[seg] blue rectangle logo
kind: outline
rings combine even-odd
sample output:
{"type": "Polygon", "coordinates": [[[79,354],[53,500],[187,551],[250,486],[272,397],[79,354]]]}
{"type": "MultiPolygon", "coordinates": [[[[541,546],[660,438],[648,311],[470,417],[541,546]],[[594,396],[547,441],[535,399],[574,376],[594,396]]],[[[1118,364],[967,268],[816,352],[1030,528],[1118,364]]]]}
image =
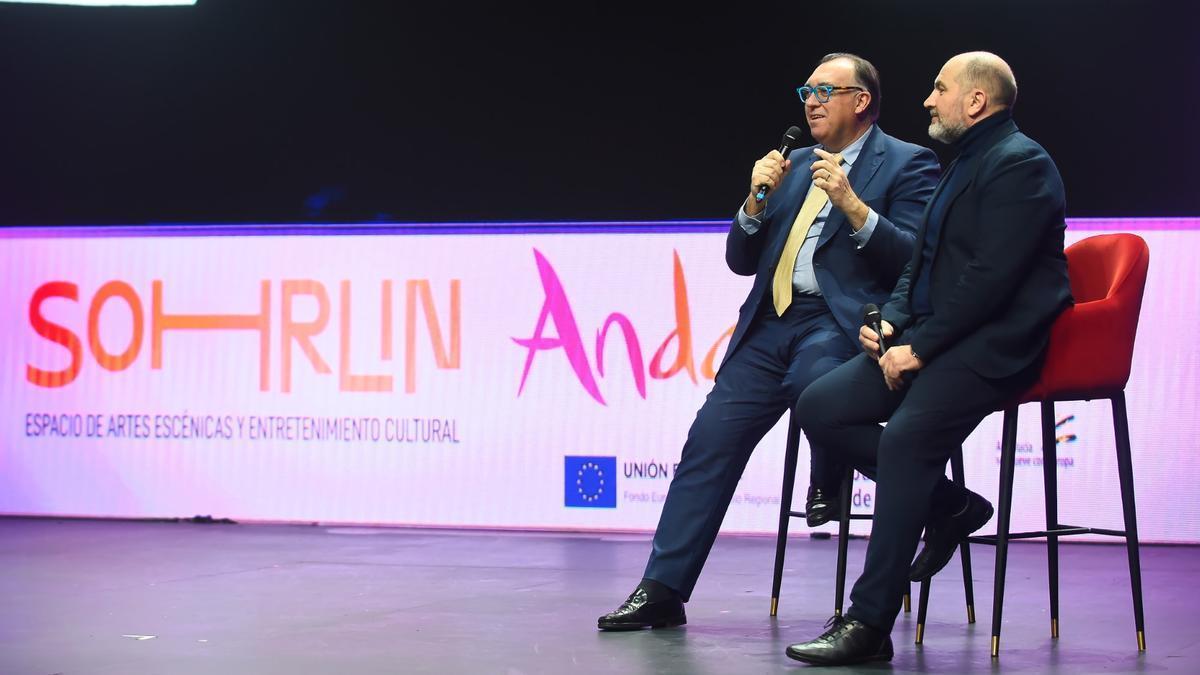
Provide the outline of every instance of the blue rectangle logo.
{"type": "Polygon", "coordinates": [[[569,507],[602,508],[616,508],[616,499],[617,477],[615,456],[564,456],[564,506],[569,507]]]}

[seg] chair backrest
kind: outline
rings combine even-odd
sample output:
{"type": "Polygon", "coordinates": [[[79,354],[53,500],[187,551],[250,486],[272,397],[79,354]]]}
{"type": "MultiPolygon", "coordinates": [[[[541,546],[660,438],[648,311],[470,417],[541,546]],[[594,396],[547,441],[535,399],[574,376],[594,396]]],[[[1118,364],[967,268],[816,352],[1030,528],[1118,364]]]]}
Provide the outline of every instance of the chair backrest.
{"type": "Polygon", "coordinates": [[[1076,304],[1105,300],[1122,296],[1137,303],[1131,317],[1136,321],[1138,315],[1148,268],[1149,249],[1144,240],[1137,235],[1124,233],[1093,236],[1079,241],[1066,249],[1071,289],[1076,304]]]}
{"type": "Polygon", "coordinates": [[[1054,399],[1062,400],[1106,397],[1123,389],[1130,375],[1133,349],[1148,269],[1149,249],[1142,237],[1127,233],[1093,235],[1066,248],[1070,283],[1075,303],[1060,315],[1053,326],[1045,364],[1038,383],[1022,397],[1023,401],[1054,399]]]}

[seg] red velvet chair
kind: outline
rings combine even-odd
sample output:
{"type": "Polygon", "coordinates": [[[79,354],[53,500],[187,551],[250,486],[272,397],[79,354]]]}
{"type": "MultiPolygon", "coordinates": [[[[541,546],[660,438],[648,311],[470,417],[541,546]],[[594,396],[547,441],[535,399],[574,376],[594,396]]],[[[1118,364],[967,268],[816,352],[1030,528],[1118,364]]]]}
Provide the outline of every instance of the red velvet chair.
{"type": "MultiPolygon", "coordinates": [[[[1138,651],[1145,651],[1145,644],[1140,565],[1130,444],[1124,389],[1129,378],[1135,337],[1148,269],[1149,249],[1144,240],[1130,233],[1097,235],[1080,241],[1066,249],[1070,282],[1075,304],[1063,312],[1053,325],[1046,359],[1039,381],[1004,411],[996,535],[973,537],[969,541],[997,546],[996,555],[991,654],[998,657],[1008,544],[1009,540],[1042,537],[1047,538],[1051,629],[1052,638],[1058,638],[1058,537],[1090,533],[1126,538],[1138,651]],[[1063,525],[1057,521],[1057,466],[1054,402],[1103,399],[1112,401],[1119,481],[1126,530],[1063,525]],[[1009,533],[1016,449],[1017,405],[1024,402],[1041,402],[1043,469],[1045,488],[1046,531],[1009,533]]],[[[921,642],[928,600],[929,581],[923,582],[919,598],[917,642],[921,642]]]]}

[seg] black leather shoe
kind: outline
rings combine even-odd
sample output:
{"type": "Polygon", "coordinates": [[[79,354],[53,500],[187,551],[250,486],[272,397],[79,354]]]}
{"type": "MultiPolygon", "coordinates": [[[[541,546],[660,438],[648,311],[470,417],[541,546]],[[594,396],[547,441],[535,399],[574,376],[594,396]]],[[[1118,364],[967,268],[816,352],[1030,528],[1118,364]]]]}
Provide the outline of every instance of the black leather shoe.
{"type": "Polygon", "coordinates": [[[814,665],[833,666],[857,664],[875,661],[890,661],[893,656],[893,647],[890,635],[851,618],[834,615],[826,625],[828,629],[820,636],[812,641],[790,645],[785,653],[790,658],[814,665]]]}
{"type": "Polygon", "coordinates": [[[916,582],[922,582],[932,577],[950,561],[955,551],[970,534],[979,529],[990,520],[994,512],[991,503],[976,493],[968,492],[968,503],[964,512],[954,516],[939,515],[930,521],[925,530],[925,545],[915,559],[910,569],[909,580],[916,582]]]}
{"type": "Polygon", "coordinates": [[[806,522],[809,527],[817,527],[840,517],[840,510],[837,500],[837,494],[827,491],[820,487],[810,486],[808,489],[805,507],[806,522]]]}
{"type": "Polygon", "coordinates": [[[598,618],[598,629],[606,631],[622,631],[639,630],[645,628],[661,628],[682,625],[687,623],[682,600],[676,595],[663,600],[650,601],[646,590],[639,586],[618,609],[598,618]]]}

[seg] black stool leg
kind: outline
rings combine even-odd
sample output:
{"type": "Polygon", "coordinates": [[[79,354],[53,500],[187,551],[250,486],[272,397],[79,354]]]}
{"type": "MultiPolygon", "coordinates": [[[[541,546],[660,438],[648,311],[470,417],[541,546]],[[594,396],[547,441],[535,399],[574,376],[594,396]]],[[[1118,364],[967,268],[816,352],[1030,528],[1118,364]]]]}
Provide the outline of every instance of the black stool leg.
{"type": "Polygon", "coordinates": [[[789,417],[788,433],[786,446],[777,541],[771,599],[770,616],[776,616],[779,600],[790,519],[790,515],[798,457],[798,448],[800,429],[793,411],[789,417]]]}
{"type": "Polygon", "coordinates": [[[1120,485],[1121,490],[1134,609],[1136,634],[1139,651],[1146,651],[1142,596],[1139,545],[1134,494],[1134,486],[1127,414],[1124,392],[1120,392],[1111,399],[1112,403],[1120,485]]]}
{"type": "MultiPolygon", "coordinates": [[[[965,540],[960,547],[960,558],[962,562],[964,578],[964,592],[966,603],[968,623],[975,623],[972,570],[971,566],[969,542],[965,540]]],[[[931,579],[922,582],[920,589],[916,635],[915,644],[922,644],[927,615],[928,601],[931,584],[931,579]]],[[[951,455],[951,466],[952,476],[955,483],[965,488],[965,474],[961,447],[951,455]]]]}
{"type": "Polygon", "coordinates": [[[999,507],[996,540],[996,555],[994,589],[991,652],[993,658],[998,658],[1003,604],[1013,484],[1015,463],[1018,409],[1015,405],[1004,411],[1001,465],[999,481],[999,507]]]}
{"type": "MultiPolygon", "coordinates": [[[[1055,407],[1053,401],[1042,401],[1041,406],[1044,488],[1045,498],[1046,530],[1051,531],[1058,528],[1057,489],[1057,468],[1055,407]]],[[[1051,630],[1051,637],[1057,639],[1059,635],[1059,536],[1050,533],[1047,537],[1047,553],[1051,630]]]]}
{"type": "Polygon", "coordinates": [[[843,612],[847,567],[852,482],[854,469],[848,467],[842,479],[840,498],[841,502],[841,511],[839,523],[838,550],[835,589],[835,616],[841,616],[843,612]]]}
{"type": "MultiPolygon", "coordinates": [[[[964,540],[960,547],[960,556],[964,580],[964,592],[967,616],[968,624],[975,624],[975,607],[973,589],[973,576],[969,541],[964,540]]],[[[952,478],[955,483],[965,488],[965,480],[964,461],[961,447],[951,455],[951,466],[952,478]]]]}
{"type": "Polygon", "coordinates": [[[921,645],[923,641],[924,631],[926,620],[930,589],[931,587],[931,579],[927,579],[921,582],[918,604],[917,627],[916,625],[915,644],[921,645]]]}

